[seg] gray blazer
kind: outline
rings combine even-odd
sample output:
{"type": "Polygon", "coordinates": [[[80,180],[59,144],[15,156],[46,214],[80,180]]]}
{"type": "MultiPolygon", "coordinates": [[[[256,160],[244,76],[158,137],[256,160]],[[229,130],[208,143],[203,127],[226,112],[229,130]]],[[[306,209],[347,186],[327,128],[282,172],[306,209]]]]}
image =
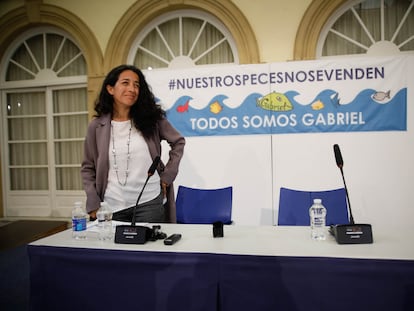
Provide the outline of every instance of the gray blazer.
{"type": "MultiPolygon", "coordinates": [[[[107,184],[109,169],[109,157],[108,153],[110,140],[111,120],[110,113],[94,119],[88,125],[87,133],[84,144],[84,156],[81,167],[81,174],[87,198],[86,205],[86,210],[88,213],[98,209],[103,200],[107,184]]],[[[146,139],[150,153],[152,159],[161,155],[161,141],[166,140],[169,144],[171,148],[168,161],[165,166],[161,161],[157,169],[162,182],[168,183],[166,209],[168,222],[176,223],[175,199],[173,183],[178,173],[179,164],[183,155],[185,143],[185,138],[164,118],[157,123],[157,127],[152,137],[146,139]]]]}

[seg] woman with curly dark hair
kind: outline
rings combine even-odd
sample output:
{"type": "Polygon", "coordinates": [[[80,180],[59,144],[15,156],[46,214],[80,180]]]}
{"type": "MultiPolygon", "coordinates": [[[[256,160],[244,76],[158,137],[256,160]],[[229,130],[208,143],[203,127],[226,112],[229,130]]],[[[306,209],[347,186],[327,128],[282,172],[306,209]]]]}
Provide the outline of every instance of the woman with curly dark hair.
{"type": "Polygon", "coordinates": [[[150,177],[140,199],[136,214],[135,222],[176,222],[174,191],[172,183],[177,176],[179,164],[183,154],[185,139],[169,122],[165,116],[165,111],[156,103],[155,98],[141,70],[131,65],[121,65],[111,70],[106,77],[95,105],[96,116],[89,124],[84,145],[84,157],[81,169],[81,173],[87,198],[86,209],[91,219],[95,219],[101,202],[105,201],[109,204],[116,220],[132,221],[132,209],[136,202],[138,194],[141,190],[148,176],[148,169],[156,157],[161,155],[161,141],[166,140],[170,146],[169,158],[166,164],[160,162],[154,175],[150,177]]]}

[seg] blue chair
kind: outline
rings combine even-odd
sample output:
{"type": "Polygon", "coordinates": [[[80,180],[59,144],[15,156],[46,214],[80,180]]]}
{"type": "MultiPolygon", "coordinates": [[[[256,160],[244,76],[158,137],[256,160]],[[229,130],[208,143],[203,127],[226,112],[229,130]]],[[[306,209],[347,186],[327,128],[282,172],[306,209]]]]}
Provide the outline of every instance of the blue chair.
{"type": "Polygon", "coordinates": [[[347,202],[345,188],[323,191],[304,191],[285,188],[280,188],[280,193],[278,217],[278,225],[285,225],[310,226],[309,208],[313,203],[313,199],[320,198],[327,211],[326,222],[326,226],[338,224],[349,224],[349,219],[347,202]]]}
{"type": "Polygon", "coordinates": [[[231,224],[232,222],[231,216],[232,212],[232,187],[221,188],[217,189],[201,189],[191,188],[180,185],[177,192],[176,207],[177,223],[190,224],[212,224],[215,222],[221,222],[224,224],[231,224]]]}

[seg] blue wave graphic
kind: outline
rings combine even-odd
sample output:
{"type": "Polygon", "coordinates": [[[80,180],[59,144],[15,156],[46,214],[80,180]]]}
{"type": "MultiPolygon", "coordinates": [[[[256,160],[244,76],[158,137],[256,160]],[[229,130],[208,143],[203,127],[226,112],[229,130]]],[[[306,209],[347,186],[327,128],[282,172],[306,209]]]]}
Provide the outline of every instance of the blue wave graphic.
{"type": "Polygon", "coordinates": [[[359,92],[350,103],[342,103],[340,95],[336,91],[329,89],[322,91],[307,103],[298,103],[295,98],[300,94],[294,90],[283,93],[294,107],[289,111],[277,111],[265,110],[258,105],[257,101],[267,94],[252,93],[247,96],[239,106],[233,108],[225,104],[232,98],[224,94],[219,94],[212,97],[203,108],[199,109],[194,108],[193,98],[189,96],[183,96],[177,99],[173,106],[167,112],[167,119],[185,136],[239,135],[262,134],[321,132],[370,131],[406,130],[407,89],[403,88],[394,95],[379,102],[373,99],[376,90],[370,89],[365,89],[359,92]],[[312,110],[312,103],[317,101],[322,102],[324,107],[319,110],[312,110]]]}

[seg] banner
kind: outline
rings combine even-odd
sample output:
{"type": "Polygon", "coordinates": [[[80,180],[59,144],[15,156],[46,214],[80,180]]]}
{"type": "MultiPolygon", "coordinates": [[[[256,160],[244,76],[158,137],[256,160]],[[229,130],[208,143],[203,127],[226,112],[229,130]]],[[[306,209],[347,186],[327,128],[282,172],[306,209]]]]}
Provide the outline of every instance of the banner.
{"type": "Polygon", "coordinates": [[[407,126],[407,76],[405,70],[409,57],[370,58],[366,57],[316,61],[304,61],[266,64],[198,67],[184,70],[168,70],[146,71],[146,76],[157,99],[167,113],[167,119],[185,136],[243,135],[323,132],[392,131],[405,131],[407,126]]]}

